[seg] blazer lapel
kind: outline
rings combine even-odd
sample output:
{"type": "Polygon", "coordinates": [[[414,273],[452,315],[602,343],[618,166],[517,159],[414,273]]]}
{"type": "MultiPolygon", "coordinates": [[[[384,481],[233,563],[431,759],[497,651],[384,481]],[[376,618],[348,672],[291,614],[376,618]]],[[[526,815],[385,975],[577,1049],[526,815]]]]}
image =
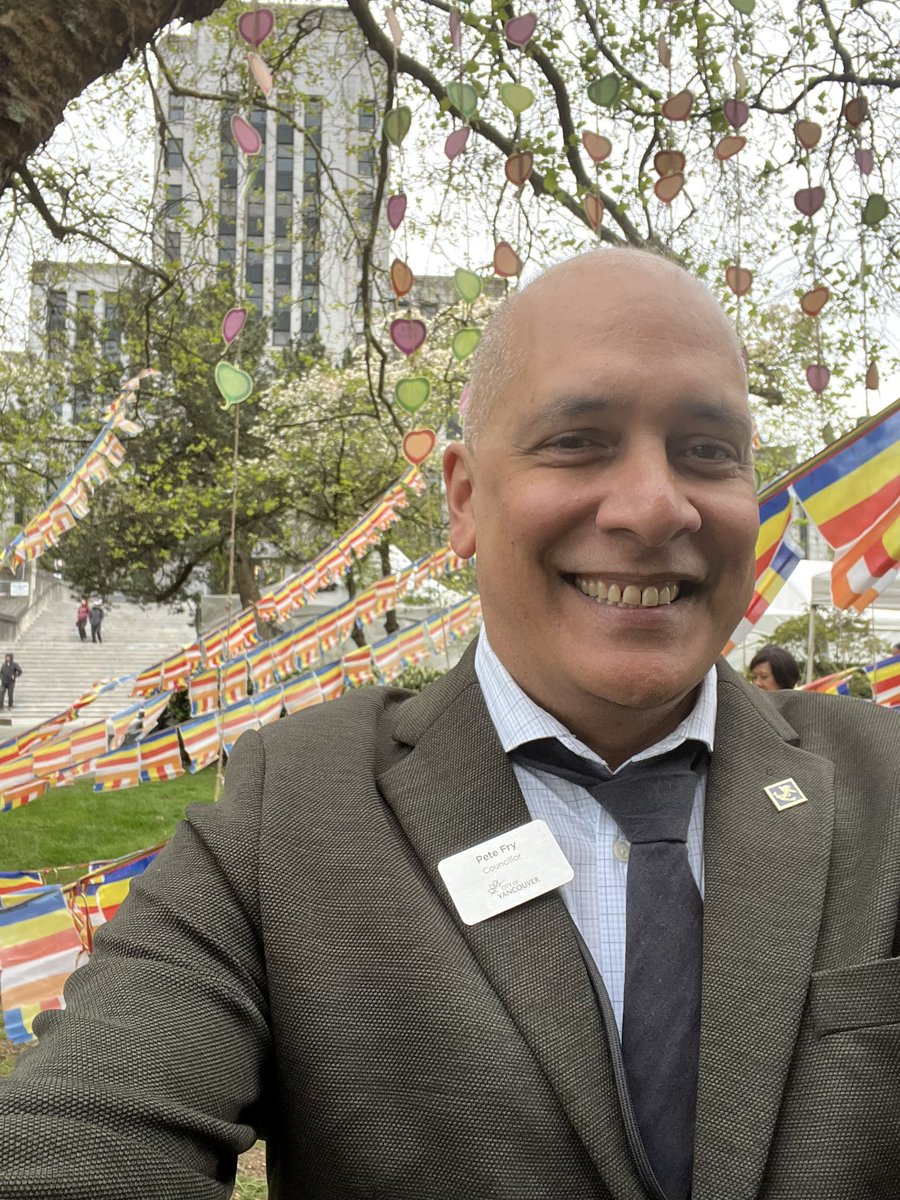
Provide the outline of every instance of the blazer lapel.
{"type": "Polygon", "coordinates": [[[471,649],[456,669],[404,707],[394,737],[402,747],[379,779],[379,786],[481,968],[508,1010],[609,1189],[622,1200],[643,1200],[645,1195],[631,1162],[609,1060],[605,1031],[570,918],[555,891],[471,927],[461,923],[436,866],[444,857],[531,821],[530,815],[486,709],[474,670],[471,649]]]}
{"type": "Polygon", "coordinates": [[[789,744],[798,736],[763,694],[755,694],[729,667],[720,667],[719,702],[715,747],[707,786],[704,841],[705,875],[703,989],[694,1200],[749,1200],[758,1194],[807,993],[822,915],[833,822],[832,763],[789,744]],[[763,788],[793,778],[808,800],[779,812],[763,788]]]}

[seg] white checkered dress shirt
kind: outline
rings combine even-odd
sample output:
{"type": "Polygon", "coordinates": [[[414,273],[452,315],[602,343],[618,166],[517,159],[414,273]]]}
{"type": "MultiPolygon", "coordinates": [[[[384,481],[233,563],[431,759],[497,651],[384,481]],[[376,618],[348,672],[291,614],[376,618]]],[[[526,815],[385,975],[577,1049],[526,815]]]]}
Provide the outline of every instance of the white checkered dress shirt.
{"type": "MultiPolygon", "coordinates": [[[[560,888],[560,894],[601,972],[621,1032],[625,970],[627,846],[612,817],[584,788],[548,773],[513,763],[513,768],[532,818],[545,820],[575,872],[573,880],[560,888]]],[[[603,759],[575,737],[558,720],[534,703],[513,680],[490,646],[483,628],[477,644],[475,667],[485,701],[503,747],[507,753],[532,740],[554,736],[575,753],[607,766],[603,759]]],[[[712,752],[717,701],[715,669],[711,669],[702,683],[694,709],[673,732],[627,761],[634,762],[665,753],[690,738],[704,742],[712,752]]],[[[703,895],[703,827],[706,772],[698,780],[687,838],[687,849],[691,870],[703,895]]]]}

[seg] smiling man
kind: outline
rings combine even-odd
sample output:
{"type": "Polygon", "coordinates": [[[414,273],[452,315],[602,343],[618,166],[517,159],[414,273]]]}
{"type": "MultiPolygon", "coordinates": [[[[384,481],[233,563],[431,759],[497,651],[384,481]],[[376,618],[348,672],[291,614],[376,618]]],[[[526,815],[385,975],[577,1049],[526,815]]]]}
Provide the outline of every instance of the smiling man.
{"type": "Polygon", "coordinates": [[[476,554],[485,630],[457,667],[419,695],[370,687],[240,737],[219,805],[196,806],[109,924],[98,930],[92,960],[66,984],[66,1009],[35,1020],[41,1041],[0,1089],[0,1200],[226,1200],[238,1152],[267,1139],[270,1200],[857,1200],[894,1200],[900,1193],[900,731],[896,714],[862,702],[805,693],[760,694],[718,658],[751,593],[757,515],[744,370],[729,323],[704,289],[676,266],[642,253],[602,250],[554,268],[514,298],[491,325],[475,368],[464,442],[446,450],[445,475],[453,544],[460,555],[476,554]]]}

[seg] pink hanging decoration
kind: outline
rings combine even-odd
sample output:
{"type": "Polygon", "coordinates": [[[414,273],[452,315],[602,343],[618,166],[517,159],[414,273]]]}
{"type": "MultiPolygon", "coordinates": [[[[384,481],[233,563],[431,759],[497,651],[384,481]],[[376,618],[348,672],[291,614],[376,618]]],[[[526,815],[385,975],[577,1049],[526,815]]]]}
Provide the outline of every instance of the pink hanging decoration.
{"type": "Polygon", "coordinates": [[[248,311],[245,307],[234,307],[227,312],[222,323],[222,336],[225,343],[230,345],[241,333],[246,322],[248,311]]]}
{"type": "Polygon", "coordinates": [[[261,148],[261,138],[256,129],[244,118],[238,114],[234,114],[231,118],[231,127],[232,133],[239,148],[245,155],[252,156],[259,153],[261,148]]]}
{"type": "Polygon", "coordinates": [[[397,18],[395,11],[392,7],[388,7],[385,11],[388,25],[391,35],[394,47],[399,49],[402,43],[402,29],[397,18]]]}
{"type": "Polygon", "coordinates": [[[732,127],[739,130],[746,123],[749,118],[749,108],[745,101],[734,99],[727,99],[723,105],[723,112],[727,120],[732,127]]]}
{"type": "Polygon", "coordinates": [[[250,52],[246,56],[252,75],[266,98],[273,91],[273,77],[267,65],[259,55],[254,52],[250,52]]]}
{"type": "Polygon", "coordinates": [[[466,411],[470,400],[471,394],[470,384],[467,382],[461,390],[458,402],[458,409],[461,416],[465,416],[466,411]]]}
{"type": "Polygon", "coordinates": [[[529,42],[535,31],[537,23],[537,16],[531,12],[511,19],[506,22],[504,30],[507,41],[518,48],[524,48],[529,42]]]}
{"type": "Polygon", "coordinates": [[[807,381],[811,389],[817,394],[822,393],[828,386],[831,376],[830,370],[825,366],[821,364],[813,364],[806,367],[806,375],[807,381]]]}
{"type": "Polygon", "coordinates": [[[398,350],[407,356],[412,354],[421,347],[425,340],[427,332],[425,324],[421,320],[413,319],[398,318],[391,322],[390,331],[391,338],[398,350]]]}
{"type": "Polygon", "coordinates": [[[469,136],[469,127],[463,126],[452,131],[445,141],[444,152],[448,160],[452,161],[463,152],[467,143],[469,136]]]}
{"type": "Polygon", "coordinates": [[[795,206],[800,213],[806,216],[812,216],[822,208],[825,200],[825,191],[822,186],[799,189],[795,194],[794,199],[795,206]]]}
{"type": "Polygon", "coordinates": [[[874,168],[874,157],[872,149],[857,148],[854,153],[854,157],[859,170],[865,176],[869,176],[872,172],[874,168]]]}
{"type": "Polygon", "coordinates": [[[426,428],[411,431],[405,435],[402,445],[404,455],[411,464],[417,467],[422,465],[432,453],[436,444],[436,435],[434,431],[426,428]]]}
{"type": "Polygon", "coordinates": [[[459,10],[453,9],[450,14],[449,19],[450,40],[454,49],[461,50],[461,24],[459,10]]]}
{"type": "Polygon", "coordinates": [[[262,8],[243,13],[237,21],[239,35],[251,46],[258,47],[273,32],[275,21],[273,10],[266,8],[262,8]]]}
{"type": "Polygon", "coordinates": [[[407,206],[407,197],[402,192],[389,197],[386,206],[387,220],[392,230],[396,230],[402,222],[404,218],[407,206]]]}

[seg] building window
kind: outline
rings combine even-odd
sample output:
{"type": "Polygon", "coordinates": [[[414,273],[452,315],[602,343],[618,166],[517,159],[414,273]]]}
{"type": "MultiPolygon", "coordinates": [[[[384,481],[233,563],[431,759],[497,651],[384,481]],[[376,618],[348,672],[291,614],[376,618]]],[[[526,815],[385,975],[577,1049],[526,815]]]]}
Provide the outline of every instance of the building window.
{"type": "Polygon", "coordinates": [[[179,138],[170,137],[166,139],[165,148],[165,168],[170,171],[179,170],[183,167],[183,140],[179,138]]]}
{"type": "Polygon", "coordinates": [[[369,145],[361,147],[358,157],[358,172],[360,177],[365,178],[373,178],[375,171],[375,151],[374,147],[369,145]]]}
{"type": "Polygon", "coordinates": [[[61,290],[53,290],[48,293],[46,326],[48,346],[48,352],[51,357],[58,357],[65,352],[66,344],[66,293],[61,290]]]}
{"type": "Polygon", "coordinates": [[[164,257],[166,262],[174,262],[180,260],[181,254],[181,234],[176,230],[167,227],[164,234],[164,257]]]}
{"type": "Polygon", "coordinates": [[[121,358],[121,348],[123,336],[118,299],[116,293],[107,293],[104,297],[104,323],[105,327],[104,346],[104,355],[108,361],[119,362],[121,358]]]}
{"type": "Polygon", "coordinates": [[[181,215],[182,209],[182,184],[167,184],[165,190],[166,215],[171,218],[176,218],[181,215]]]}
{"type": "Polygon", "coordinates": [[[75,337],[76,343],[82,343],[92,337],[93,327],[93,293],[86,291],[77,291],[76,296],[75,337]]]}
{"type": "Polygon", "coordinates": [[[168,96],[167,109],[167,118],[170,123],[179,123],[183,122],[185,114],[185,97],[175,92],[170,92],[168,96]]]}
{"type": "Polygon", "coordinates": [[[301,271],[300,334],[308,339],[319,333],[319,292],[320,274],[318,246],[320,223],[320,199],[323,104],[321,97],[308,97],[304,106],[303,197],[302,220],[303,245],[301,271]]]}
{"type": "Polygon", "coordinates": [[[358,113],[358,130],[361,132],[374,132],[376,125],[376,113],[374,101],[368,100],[363,100],[359,102],[358,113]]]}

